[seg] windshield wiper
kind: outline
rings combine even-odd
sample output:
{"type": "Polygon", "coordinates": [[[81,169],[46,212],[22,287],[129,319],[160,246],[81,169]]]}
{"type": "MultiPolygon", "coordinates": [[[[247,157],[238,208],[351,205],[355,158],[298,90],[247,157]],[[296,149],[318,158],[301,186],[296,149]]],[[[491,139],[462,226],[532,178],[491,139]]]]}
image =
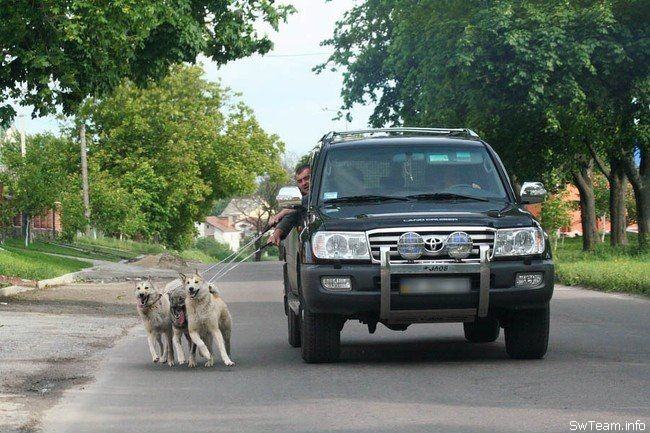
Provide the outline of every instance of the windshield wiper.
{"type": "Polygon", "coordinates": [[[452,193],[426,193],[422,194],[409,195],[405,197],[409,199],[420,200],[447,200],[462,199],[480,201],[484,202],[488,202],[490,200],[483,198],[452,193]]]}
{"type": "Polygon", "coordinates": [[[357,195],[355,196],[351,196],[335,198],[324,200],[324,204],[344,203],[367,202],[375,201],[379,202],[382,201],[409,201],[409,199],[404,197],[391,196],[373,195],[357,195]]]}

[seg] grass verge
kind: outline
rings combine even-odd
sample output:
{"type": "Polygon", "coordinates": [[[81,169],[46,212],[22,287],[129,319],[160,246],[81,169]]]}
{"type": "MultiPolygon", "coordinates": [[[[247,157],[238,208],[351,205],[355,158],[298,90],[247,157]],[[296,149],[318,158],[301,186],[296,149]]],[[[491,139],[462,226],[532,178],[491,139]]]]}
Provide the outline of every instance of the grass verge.
{"type": "Polygon", "coordinates": [[[85,259],[92,259],[112,261],[118,261],[122,258],[119,255],[110,253],[104,253],[85,248],[77,248],[73,246],[68,246],[39,241],[34,241],[26,248],[22,239],[13,239],[11,238],[6,240],[5,245],[17,249],[69,256],[85,259]]]}
{"type": "Polygon", "coordinates": [[[48,255],[41,252],[15,248],[5,245],[0,252],[0,275],[15,277],[32,280],[39,280],[52,278],[72,272],[75,272],[92,266],[92,263],[80,260],[60,257],[48,255]]]}
{"type": "Polygon", "coordinates": [[[114,251],[122,254],[127,253],[131,256],[135,256],[143,254],[159,254],[165,251],[164,245],[128,240],[121,240],[114,238],[104,237],[95,239],[83,236],[81,237],[77,237],[74,242],[75,246],[86,247],[92,247],[98,250],[105,251],[114,251]]]}
{"type": "Polygon", "coordinates": [[[630,245],[618,248],[612,248],[608,243],[608,238],[604,243],[598,244],[594,252],[582,252],[581,247],[581,238],[566,239],[563,244],[559,245],[555,254],[554,259],[556,266],[556,277],[560,283],[568,285],[578,285],[610,292],[623,292],[650,296],[650,252],[641,253],[635,248],[636,240],[632,237],[629,241],[630,245]]]}
{"type": "Polygon", "coordinates": [[[179,252],[180,257],[185,260],[198,261],[204,263],[212,263],[217,262],[220,260],[211,256],[200,250],[192,248],[194,249],[187,249],[183,251],[179,252]]]}

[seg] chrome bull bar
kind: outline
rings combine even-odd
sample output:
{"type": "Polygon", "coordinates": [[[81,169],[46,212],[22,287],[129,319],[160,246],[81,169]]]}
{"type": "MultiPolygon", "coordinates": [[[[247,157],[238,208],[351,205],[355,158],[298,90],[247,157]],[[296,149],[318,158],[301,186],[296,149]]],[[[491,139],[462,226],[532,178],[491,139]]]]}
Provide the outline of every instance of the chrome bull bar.
{"type": "Polygon", "coordinates": [[[419,322],[471,322],[477,317],[486,317],[488,313],[489,303],[490,273],[489,258],[489,245],[480,245],[480,257],[479,262],[433,262],[415,263],[390,263],[390,249],[386,245],[380,248],[380,285],[381,289],[380,304],[380,319],[383,323],[400,324],[419,322]],[[437,275],[460,274],[479,274],[479,296],[477,308],[453,309],[406,310],[391,310],[391,275],[400,275],[420,274],[437,275]]]}

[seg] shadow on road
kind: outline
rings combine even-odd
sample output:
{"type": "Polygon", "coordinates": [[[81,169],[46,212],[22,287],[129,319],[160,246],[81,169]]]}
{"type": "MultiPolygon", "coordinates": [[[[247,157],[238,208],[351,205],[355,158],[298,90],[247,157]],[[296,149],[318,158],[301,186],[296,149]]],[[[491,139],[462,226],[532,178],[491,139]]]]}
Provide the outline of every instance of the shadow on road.
{"type": "Polygon", "coordinates": [[[463,362],[501,360],[508,358],[502,343],[471,344],[463,340],[449,339],[426,340],[415,340],[403,342],[369,342],[346,344],[342,344],[341,357],[341,363],[407,363],[411,364],[415,362],[463,362]]]}

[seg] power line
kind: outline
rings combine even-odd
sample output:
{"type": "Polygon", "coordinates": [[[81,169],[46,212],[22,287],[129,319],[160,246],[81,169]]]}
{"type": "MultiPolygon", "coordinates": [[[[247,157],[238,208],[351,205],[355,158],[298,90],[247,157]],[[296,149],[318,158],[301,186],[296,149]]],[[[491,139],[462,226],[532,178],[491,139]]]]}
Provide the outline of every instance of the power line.
{"type": "Polygon", "coordinates": [[[330,55],[333,53],[327,52],[315,52],[311,53],[307,53],[285,54],[268,54],[261,56],[264,57],[300,57],[317,56],[326,55],[330,55]]]}

